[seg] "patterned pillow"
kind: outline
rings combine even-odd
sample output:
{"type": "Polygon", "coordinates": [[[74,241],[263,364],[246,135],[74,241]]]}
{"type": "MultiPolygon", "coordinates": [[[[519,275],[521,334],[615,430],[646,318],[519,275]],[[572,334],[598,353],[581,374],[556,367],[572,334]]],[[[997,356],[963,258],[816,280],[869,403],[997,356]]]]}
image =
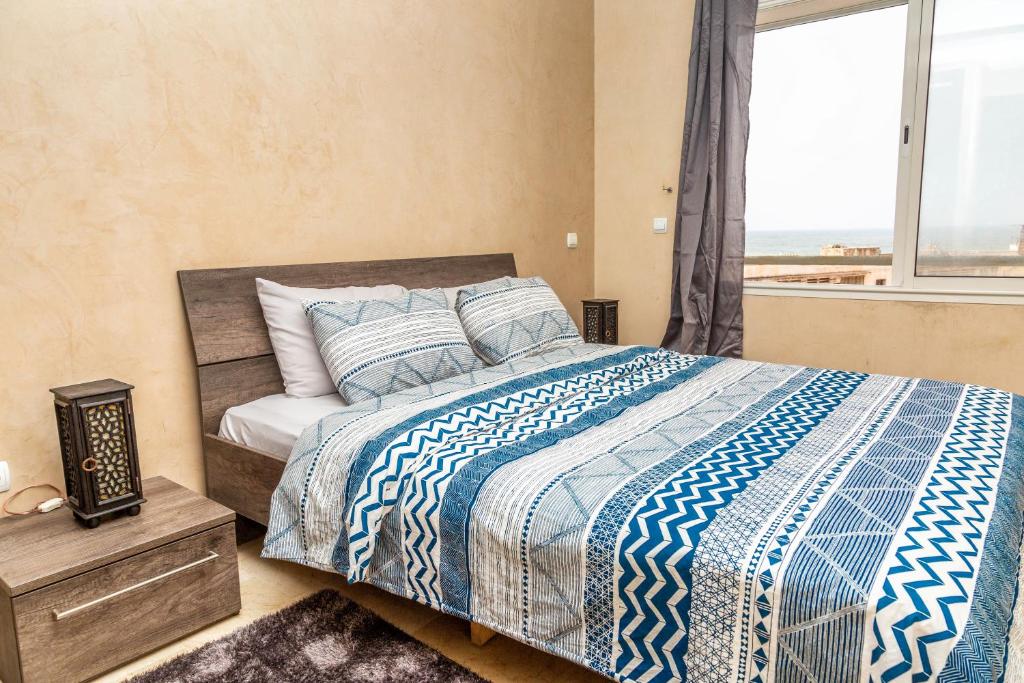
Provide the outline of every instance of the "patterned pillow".
{"type": "Polygon", "coordinates": [[[466,334],[476,352],[491,364],[497,364],[560,346],[582,343],[577,327],[555,293],[541,277],[525,279],[506,277],[462,288],[459,292],[456,309],[466,334]]]}
{"type": "Polygon", "coordinates": [[[485,367],[469,345],[456,314],[448,308],[444,294],[440,289],[411,291],[403,297],[379,300],[343,302],[305,301],[304,306],[322,357],[340,394],[350,404],[437,381],[485,367]]]}

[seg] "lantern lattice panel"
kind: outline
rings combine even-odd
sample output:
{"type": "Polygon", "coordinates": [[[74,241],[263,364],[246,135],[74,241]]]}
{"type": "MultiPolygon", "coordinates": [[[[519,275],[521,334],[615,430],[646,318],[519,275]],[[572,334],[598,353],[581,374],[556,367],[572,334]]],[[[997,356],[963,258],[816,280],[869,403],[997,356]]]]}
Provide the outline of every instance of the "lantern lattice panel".
{"type": "Polygon", "coordinates": [[[72,414],[69,406],[56,405],[58,428],[58,435],[64,473],[65,485],[67,496],[74,500],[80,500],[80,495],[76,470],[77,465],[74,459],[74,451],[72,443],[73,434],[72,425],[72,414]]]}
{"type": "Polygon", "coordinates": [[[584,312],[584,337],[585,341],[593,343],[600,339],[601,333],[600,309],[596,307],[585,307],[584,312]]]}
{"type": "Polygon", "coordinates": [[[126,430],[123,411],[124,403],[114,402],[91,407],[85,410],[85,419],[87,427],[87,434],[91,456],[96,460],[95,483],[98,502],[101,502],[133,493],[126,430]]]}
{"type": "Polygon", "coordinates": [[[617,305],[608,305],[605,309],[605,322],[604,337],[605,343],[612,344],[618,344],[618,332],[617,309],[617,305]]]}
{"type": "Polygon", "coordinates": [[[583,332],[584,340],[589,343],[618,344],[618,300],[608,299],[583,299],[583,332]]]}

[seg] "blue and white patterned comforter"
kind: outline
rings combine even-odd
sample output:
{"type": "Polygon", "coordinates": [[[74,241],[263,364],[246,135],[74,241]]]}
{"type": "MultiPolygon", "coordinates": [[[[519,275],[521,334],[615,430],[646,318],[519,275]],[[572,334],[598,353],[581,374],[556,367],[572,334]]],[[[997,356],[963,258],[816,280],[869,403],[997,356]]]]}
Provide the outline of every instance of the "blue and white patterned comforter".
{"type": "Polygon", "coordinates": [[[263,555],[331,570],[476,622],[622,681],[991,681],[1020,679],[1023,616],[1018,595],[1024,455],[1024,398],[978,386],[675,354],[654,348],[577,345],[348,407],[308,428],[297,443],[275,496],[263,555]]]}

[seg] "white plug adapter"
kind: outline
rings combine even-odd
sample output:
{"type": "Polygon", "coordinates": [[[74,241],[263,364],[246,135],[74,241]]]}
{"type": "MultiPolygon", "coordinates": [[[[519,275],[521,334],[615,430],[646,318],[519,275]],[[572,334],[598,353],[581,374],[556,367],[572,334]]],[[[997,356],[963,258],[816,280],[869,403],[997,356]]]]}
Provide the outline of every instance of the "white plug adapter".
{"type": "Polygon", "coordinates": [[[47,500],[39,504],[36,509],[41,513],[46,513],[61,507],[64,503],[63,498],[58,497],[47,500]]]}

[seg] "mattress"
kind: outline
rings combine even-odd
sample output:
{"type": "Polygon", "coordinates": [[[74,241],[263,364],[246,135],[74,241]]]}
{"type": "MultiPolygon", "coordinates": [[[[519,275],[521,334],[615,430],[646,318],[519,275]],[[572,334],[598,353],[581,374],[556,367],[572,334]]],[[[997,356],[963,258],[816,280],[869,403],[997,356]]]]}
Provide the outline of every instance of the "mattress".
{"type": "Polygon", "coordinates": [[[303,429],[347,405],[338,394],[307,398],[290,397],[284,394],[274,394],[242,405],[229,408],[222,418],[218,435],[234,442],[287,458],[303,429]]]}

